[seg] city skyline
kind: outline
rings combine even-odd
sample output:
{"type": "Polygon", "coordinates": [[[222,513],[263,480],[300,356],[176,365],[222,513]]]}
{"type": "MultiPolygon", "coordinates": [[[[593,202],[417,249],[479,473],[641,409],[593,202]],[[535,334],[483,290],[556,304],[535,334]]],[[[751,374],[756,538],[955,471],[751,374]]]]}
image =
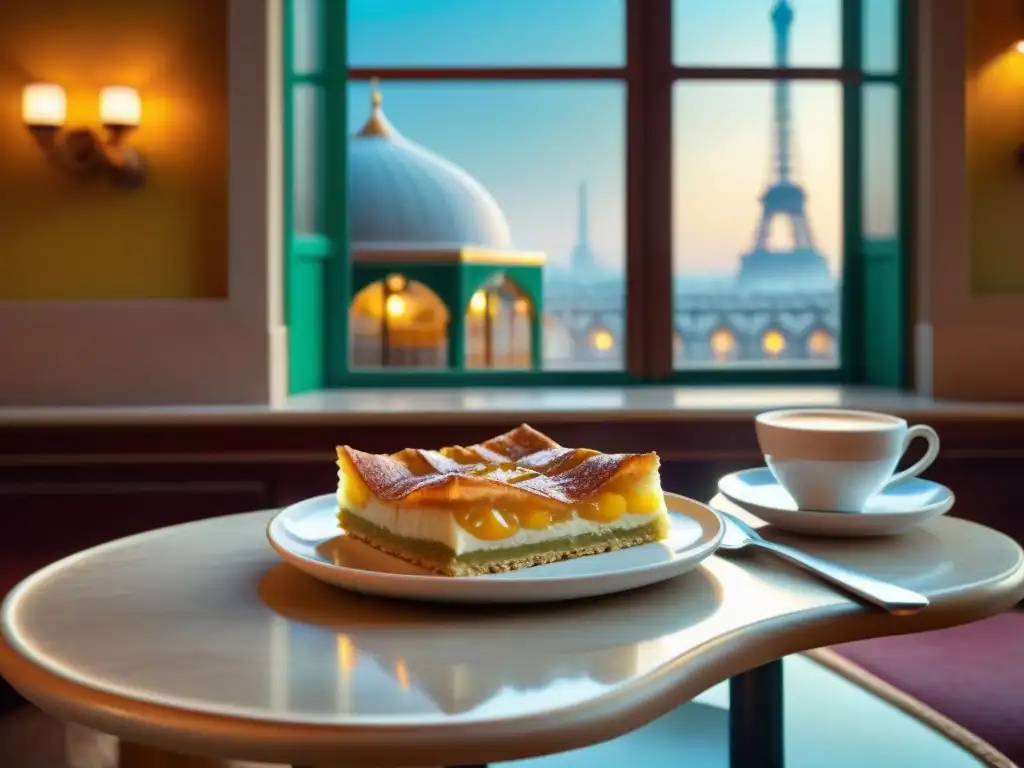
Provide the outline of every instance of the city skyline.
{"type": "MultiPolygon", "coordinates": [[[[616,270],[623,269],[625,180],[625,90],[619,82],[420,82],[382,82],[385,113],[403,135],[463,167],[489,189],[505,213],[518,248],[544,250],[553,266],[567,266],[576,238],[576,201],[579,182],[587,182],[590,200],[590,239],[598,264],[616,270]]],[[[674,260],[677,273],[728,273],[751,245],[760,210],[759,196],[770,179],[772,139],[771,82],[685,82],[674,87],[674,260]]],[[[610,65],[621,64],[621,6],[614,0],[586,0],[589,15],[578,0],[542,5],[534,0],[489,0],[485,16],[492,24],[476,28],[475,46],[441,44],[461,34],[459,25],[481,22],[480,0],[432,0],[429,6],[413,0],[350,1],[350,59],[352,66],[476,65],[504,65],[610,65]],[[545,33],[518,47],[507,42],[540,17],[545,33]],[[551,42],[571,22],[573,43],[558,49],[551,42]]],[[[842,258],[841,87],[835,82],[793,82],[792,87],[796,179],[808,190],[808,215],[817,245],[836,274],[842,258]]],[[[684,64],[770,65],[772,31],[768,15],[775,0],[732,0],[711,4],[677,0],[676,59],[684,64]],[[724,7],[749,11],[716,49],[710,31],[730,21],[724,7]]],[[[874,237],[892,236],[895,228],[896,102],[874,87],[865,100],[865,230],[874,237]]],[[[838,0],[790,0],[796,12],[790,59],[794,65],[829,66],[839,63],[838,0]]],[[[349,85],[348,133],[356,131],[369,112],[369,84],[349,85]]],[[[876,51],[866,59],[882,63],[891,58],[883,28],[876,51]]],[[[888,23],[878,0],[869,0],[868,7],[881,29],[888,23]]]]}

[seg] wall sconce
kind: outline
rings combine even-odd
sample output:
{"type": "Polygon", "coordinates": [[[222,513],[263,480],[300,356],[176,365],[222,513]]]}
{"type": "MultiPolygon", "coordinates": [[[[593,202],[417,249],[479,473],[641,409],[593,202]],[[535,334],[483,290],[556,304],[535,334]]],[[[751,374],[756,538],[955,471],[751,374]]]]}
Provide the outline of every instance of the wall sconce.
{"type": "Polygon", "coordinates": [[[107,86],[100,91],[100,117],[106,136],[102,139],[94,130],[83,127],[64,129],[66,115],[66,96],[62,86],[49,83],[33,83],[24,88],[22,96],[22,115],[25,123],[44,152],[62,168],[77,175],[85,175],[101,169],[109,173],[116,184],[126,188],[136,188],[145,181],[145,162],[136,150],[126,144],[126,135],[139,126],[141,118],[141,104],[137,90],[123,86],[107,86]]]}

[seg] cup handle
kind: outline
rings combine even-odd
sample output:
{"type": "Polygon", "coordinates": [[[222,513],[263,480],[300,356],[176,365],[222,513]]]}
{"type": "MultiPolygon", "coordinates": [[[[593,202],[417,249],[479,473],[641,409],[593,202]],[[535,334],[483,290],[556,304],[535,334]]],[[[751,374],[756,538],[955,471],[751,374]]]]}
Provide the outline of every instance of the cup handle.
{"type": "Polygon", "coordinates": [[[920,437],[926,439],[928,446],[924,456],[912,466],[896,474],[886,482],[884,488],[888,488],[909,478],[916,477],[928,468],[938,456],[940,448],[940,441],[937,432],[928,425],[914,425],[908,429],[903,441],[901,456],[905,453],[914,439],[920,437]]]}

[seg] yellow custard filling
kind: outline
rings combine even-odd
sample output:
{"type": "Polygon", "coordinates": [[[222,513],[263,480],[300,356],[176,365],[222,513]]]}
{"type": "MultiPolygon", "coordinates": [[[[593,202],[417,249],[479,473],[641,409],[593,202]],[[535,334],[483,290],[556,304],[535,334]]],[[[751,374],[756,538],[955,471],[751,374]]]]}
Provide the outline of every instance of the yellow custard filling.
{"type": "MultiPolygon", "coordinates": [[[[664,499],[660,488],[634,488],[631,483],[621,481],[609,485],[600,492],[569,507],[540,498],[527,500],[518,499],[496,504],[484,500],[468,503],[455,501],[452,505],[453,518],[459,526],[474,538],[485,541],[497,541],[513,537],[520,529],[539,530],[577,518],[600,524],[611,524],[627,514],[636,515],[654,514],[664,509],[664,499]]],[[[496,463],[483,465],[472,470],[471,474],[488,477],[512,484],[537,476],[539,472],[510,463],[496,463]]],[[[349,502],[355,506],[364,505],[370,496],[369,489],[354,477],[347,477],[347,493],[349,502]]]]}
{"type": "Polygon", "coordinates": [[[542,508],[531,503],[522,503],[455,509],[454,519],[466,532],[478,539],[490,541],[500,540],[514,536],[522,527],[531,530],[542,530],[553,524],[566,522],[574,518],[580,518],[591,522],[605,524],[614,522],[626,514],[640,515],[657,513],[662,507],[663,501],[660,493],[639,493],[604,491],[592,498],[574,505],[570,508],[542,508]]]}

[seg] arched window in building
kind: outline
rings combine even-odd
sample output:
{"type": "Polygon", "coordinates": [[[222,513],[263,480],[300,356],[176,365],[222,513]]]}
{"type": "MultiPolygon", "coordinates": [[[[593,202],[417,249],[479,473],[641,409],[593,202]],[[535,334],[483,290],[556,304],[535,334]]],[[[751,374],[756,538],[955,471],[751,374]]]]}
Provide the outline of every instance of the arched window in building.
{"type": "Polygon", "coordinates": [[[442,368],[447,367],[449,314],[447,307],[429,287],[416,281],[411,281],[399,274],[391,274],[385,280],[371,283],[357,293],[350,306],[350,345],[351,365],[355,368],[394,367],[442,368]]]}
{"type": "Polygon", "coordinates": [[[717,362],[722,362],[735,359],[737,355],[737,340],[733,331],[726,327],[719,327],[712,332],[708,338],[708,345],[713,358],[717,362]]]}
{"type": "Polygon", "coordinates": [[[766,356],[772,359],[779,358],[786,352],[787,346],[787,340],[784,334],[777,329],[769,329],[761,336],[761,347],[766,356]]]}
{"type": "Polygon", "coordinates": [[[530,324],[533,308],[529,299],[513,282],[502,275],[490,280],[473,294],[466,309],[465,340],[466,359],[465,366],[469,369],[495,369],[504,370],[527,369],[531,367],[531,331],[530,324]]]}
{"type": "Polygon", "coordinates": [[[836,350],[835,337],[827,329],[819,328],[812,331],[807,338],[807,353],[810,358],[817,359],[834,359],[836,355],[836,350]]]}
{"type": "Polygon", "coordinates": [[[588,333],[588,344],[591,350],[598,355],[610,354],[615,350],[616,342],[615,338],[610,330],[602,326],[597,326],[590,329],[588,333]]]}

